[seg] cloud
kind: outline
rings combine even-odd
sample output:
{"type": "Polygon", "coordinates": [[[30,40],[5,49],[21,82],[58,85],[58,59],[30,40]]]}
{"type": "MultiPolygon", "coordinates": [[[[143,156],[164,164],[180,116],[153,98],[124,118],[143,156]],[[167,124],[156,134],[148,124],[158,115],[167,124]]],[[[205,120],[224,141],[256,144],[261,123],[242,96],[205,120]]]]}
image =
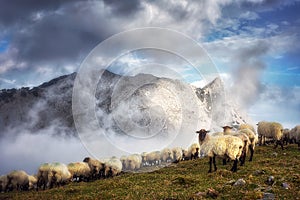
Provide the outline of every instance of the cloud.
{"type": "Polygon", "coordinates": [[[300,87],[296,86],[288,88],[284,87],[266,85],[264,92],[257,96],[257,100],[253,106],[249,110],[250,116],[254,118],[258,121],[266,120],[267,121],[276,121],[280,122],[285,126],[283,127],[292,128],[296,125],[299,124],[300,118],[299,112],[300,108],[300,87]]]}

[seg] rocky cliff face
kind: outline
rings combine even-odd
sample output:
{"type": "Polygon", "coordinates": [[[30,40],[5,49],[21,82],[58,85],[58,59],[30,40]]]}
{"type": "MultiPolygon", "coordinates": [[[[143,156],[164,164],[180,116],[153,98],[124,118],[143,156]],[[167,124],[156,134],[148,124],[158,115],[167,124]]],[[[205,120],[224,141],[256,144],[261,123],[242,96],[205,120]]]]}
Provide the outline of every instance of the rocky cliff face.
{"type": "MultiPolygon", "coordinates": [[[[236,108],[228,103],[221,80],[217,78],[212,82],[202,88],[189,87],[189,85],[178,80],[173,80],[165,78],[160,78],[146,74],[140,74],[130,77],[124,77],[105,71],[99,81],[95,96],[97,100],[96,110],[99,111],[97,117],[101,126],[112,129],[119,134],[125,133],[137,137],[149,137],[159,132],[163,133],[169,131],[177,130],[183,123],[189,123],[189,118],[194,112],[198,112],[197,116],[199,121],[210,123],[211,128],[216,128],[227,123],[236,124],[245,122],[244,118],[240,116],[236,108]],[[197,97],[196,103],[192,99],[193,96],[197,97]],[[194,110],[195,106],[200,110],[194,110]]],[[[62,76],[36,87],[31,89],[27,88],[3,90],[0,91],[0,135],[8,134],[21,134],[22,130],[26,129],[33,133],[39,130],[54,127],[53,131],[53,135],[64,135],[71,136],[76,135],[72,113],[72,91],[76,73],[62,76]]],[[[197,128],[195,124],[193,129],[197,128]]]]}

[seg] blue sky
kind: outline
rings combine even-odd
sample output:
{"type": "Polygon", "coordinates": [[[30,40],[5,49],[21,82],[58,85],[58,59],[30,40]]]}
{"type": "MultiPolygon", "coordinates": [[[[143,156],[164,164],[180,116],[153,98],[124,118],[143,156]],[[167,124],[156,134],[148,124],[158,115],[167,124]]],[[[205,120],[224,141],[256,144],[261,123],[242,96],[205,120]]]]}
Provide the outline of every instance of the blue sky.
{"type": "MultiPolygon", "coordinates": [[[[279,120],[289,128],[300,122],[300,58],[299,53],[300,1],[296,0],[246,0],[236,1],[232,0],[177,1],[160,0],[144,1],[133,0],[129,1],[87,1],[74,0],[65,2],[28,0],[30,1],[14,0],[16,1],[1,1],[0,12],[0,89],[18,87],[35,86],[58,76],[77,71],[82,61],[97,44],[116,33],[130,29],[153,26],[172,29],[184,33],[199,42],[205,49],[222,74],[224,81],[232,93],[239,97],[241,105],[247,109],[255,121],[262,120],[279,120]]],[[[186,76],[193,76],[193,70],[188,70],[186,76]]]]}

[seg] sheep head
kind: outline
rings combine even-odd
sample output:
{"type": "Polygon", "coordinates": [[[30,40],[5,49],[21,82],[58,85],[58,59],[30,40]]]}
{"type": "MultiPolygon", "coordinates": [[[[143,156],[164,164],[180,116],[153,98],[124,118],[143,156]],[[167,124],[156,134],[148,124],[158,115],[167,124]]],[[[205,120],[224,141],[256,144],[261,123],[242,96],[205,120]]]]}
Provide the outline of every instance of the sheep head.
{"type": "Polygon", "coordinates": [[[203,129],[200,130],[195,132],[199,134],[198,138],[199,136],[199,142],[205,141],[204,140],[205,138],[207,133],[210,132],[210,131],[203,129]]]}

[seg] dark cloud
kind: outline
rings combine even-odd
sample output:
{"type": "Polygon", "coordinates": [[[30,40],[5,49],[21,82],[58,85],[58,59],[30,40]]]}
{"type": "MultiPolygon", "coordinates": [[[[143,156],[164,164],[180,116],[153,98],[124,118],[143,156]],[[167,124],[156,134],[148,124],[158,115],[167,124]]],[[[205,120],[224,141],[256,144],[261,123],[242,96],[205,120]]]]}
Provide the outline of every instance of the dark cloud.
{"type": "Polygon", "coordinates": [[[103,0],[103,2],[111,8],[114,14],[119,15],[124,15],[128,16],[132,15],[138,11],[142,8],[142,4],[140,3],[143,1],[137,0],[103,0]]]}
{"type": "Polygon", "coordinates": [[[58,9],[63,3],[65,1],[51,0],[47,0],[43,1],[37,0],[16,0],[12,1],[6,0],[0,0],[0,24],[5,25],[3,26],[11,25],[17,23],[23,22],[27,20],[31,17],[31,15],[39,11],[49,11],[58,9]]]}

